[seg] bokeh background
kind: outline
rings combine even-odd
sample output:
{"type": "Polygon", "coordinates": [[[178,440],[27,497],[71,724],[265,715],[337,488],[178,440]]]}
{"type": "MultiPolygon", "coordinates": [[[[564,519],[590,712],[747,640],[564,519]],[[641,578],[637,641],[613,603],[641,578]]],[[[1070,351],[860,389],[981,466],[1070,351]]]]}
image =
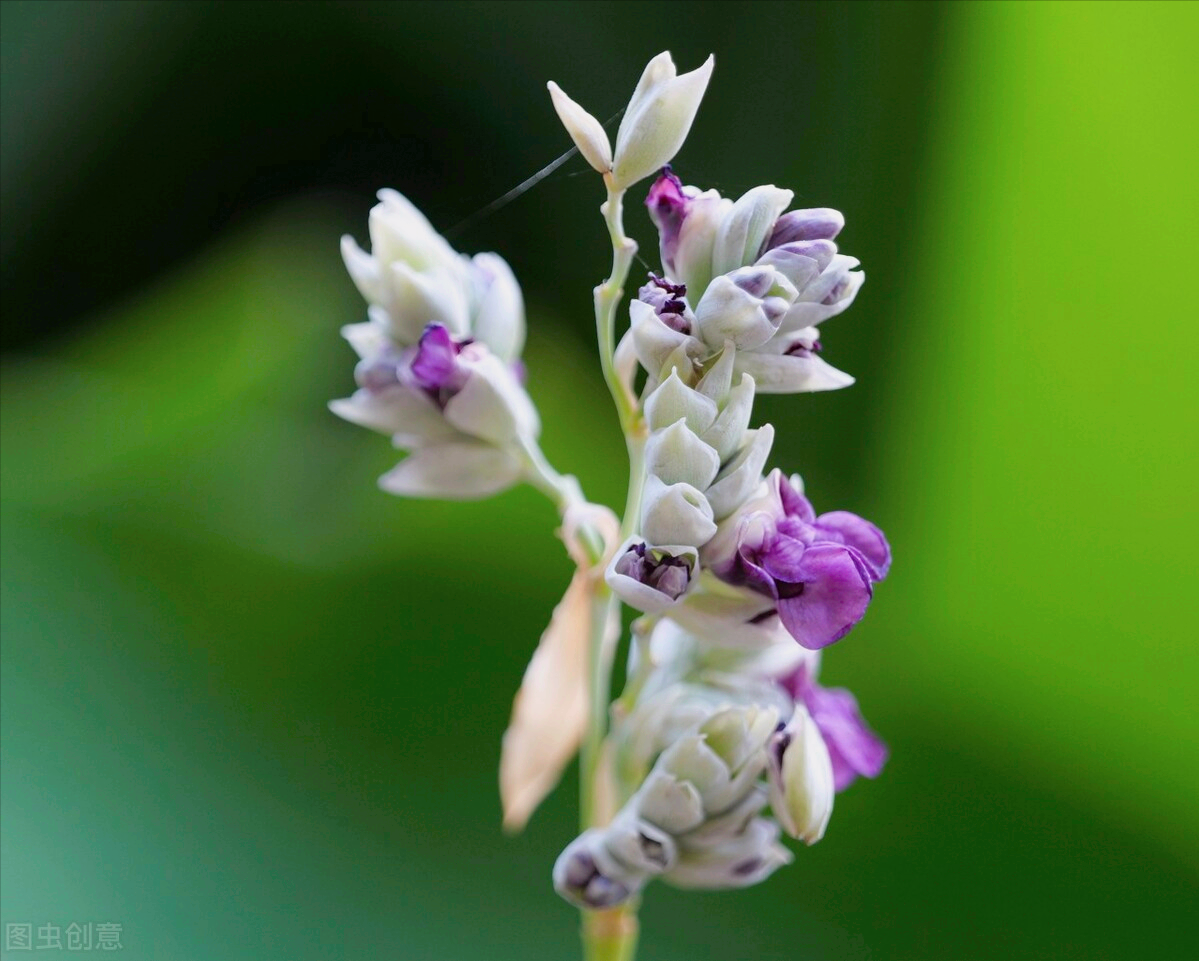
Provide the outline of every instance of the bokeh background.
{"type": "MultiPolygon", "coordinates": [[[[826,328],[827,357],[860,380],[840,394],[763,400],[759,412],[780,427],[773,463],[803,472],[818,507],[854,509],[885,527],[898,559],[864,623],[826,659],[826,676],[853,689],[894,752],[884,776],[841,795],[827,838],[755,891],[699,895],[653,886],[643,908],[646,961],[1182,958],[1195,949],[1199,867],[1199,629],[1195,613],[1197,313],[1195,299],[1199,6],[1193,3],[91,3],[4,1],[2,12],[3,475],[2,922],[117,922],[130,960],[555,959],[575,956],[576,916],[549,889],[549,865],[573,832],[577,781],[572,771],[521,837],[502,836],[495,783],[500,737],[523,667],[569,575],[549,505],[526,488],[478,505],[400,502],[373,485],[395,457],[384,440],[333,419],[323,404],[350,391],[352,358],[337,330],[365,313],[336,253],[342,232],[363,238],[374,189],[394,185],[449,231],[568,147],[543,87],[552,77],[603,118],[622,107],[646,59],[668,46],[685,69],[716,52],[713,86],[676,166],[685,180],[735,195],[761,181],[794,187],[799,205],[836,205],[849,217],[842,247],[863,259],[870,279],[854,308],[826,328]]],[[[450,233],[461,250],[500,250],[524,282],[531,320],[527,361],[551,459],[601,501],[622,501],[623,450],[593,357],[590,289],[608,265],[596,179],[578,158],[501,211],[450,233]]],[[[652,230],[635,204],[631,229],[652,261],[652,230]]]]}

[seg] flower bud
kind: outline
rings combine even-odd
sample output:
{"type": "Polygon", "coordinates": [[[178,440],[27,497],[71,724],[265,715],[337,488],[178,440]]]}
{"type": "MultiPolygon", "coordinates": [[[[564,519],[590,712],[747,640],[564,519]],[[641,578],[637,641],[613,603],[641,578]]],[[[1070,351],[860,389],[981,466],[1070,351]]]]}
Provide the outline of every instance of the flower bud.
{"type": "Polygon", "coordinates": [[[667,485],[651,474],[645,486],[640,529],[647,541],[653,544],[680,544],[702,546],[716,531],[711,507],[701,492],[689,484],[678,483],[667,485]]]}
{"type": "Polygon", "coordinates": [[[827,748],[816,724],[802,705],[797,705],[791,720],[785,729],[774,735],[770,742],[768,767],[772,809],[789,835],[813,844],[822,838],[832,811],[835,795],[833,769],[827,748]]]}
{"type": "Polygon", "coordinates": [[[739,350],[752,350],[766,343],[774,335],[796,294],[795,289],[785,277],[770,267],[747,267],[716,277],[710,284],[695,309],[699,337],[714,350],[730,340],[739,350]]]}
{"type": "Polygon", "coordinates": [[[757,488],[761,481],[763,468],[768,457],[774,438],[774,427],[767,423],[760,429],[746,433],[744,446],[738,455],[722,469],[716,480],[705,492],[715,520],[719,521],[735,512],[757,488]]]}
{"type": "Polygon", "coordinates": [[[687,426],[683,418],[670,426],[652,433],[645,446],[646,469],[649,473],[658,476],[665,484],[685,483],[701,490],[706,489],[715,479],[720,468],[720,457],[713,448],[703,441],[687,426]]]}
{"type": "Polygon", "coordinates": [[[729,214],[723,219],[714,242],[712,263],[713,273],[717,275],[724,274],[756,261],[763,249],[779,215],[787,208],[794,196],[792,191],[769,185],[754,187],[735,202],[729,214]]]}
{"type": "Polygon", "coordinates": [[[591,166],[599,173],[606,174],[612,169],[612,155],[610,143],[601,123],[567,95],[555,82],[551,81],[547,84],[556,112],[579,151],[591,166]]]}
{"type": "Polygon", "coordinates": [[[679,76],[669,53],[665,52],[653,58],[647,66],[625,112],[617,135],[613,165],[613,181],[617,189],[626,189],[670,162],[686,138],[707,86],[715,60],[710,56],[700,68],[679,76]]]}
{"type": "Polygon", "coordinates": [[[744,435],[750,420],[755,392],[755,382],[752,376],[742,373],[739,384],[729,392],[725,405],[711,426],[701,434],[701,439],[716,450],[722,463],[727,462],[736,452],[742,444],[744,435]]]}
{"type": "Polygon", "coordinates": [[[745,887],[761,882],[776,870],[792,860],[791,854],[779,842],[779,825],[764,818],[753,818],[737,833],[723,832],[716,835],[712,842],[700,845],[686,844],[681,848],[677,865],[663,877],[677,887],[691,889],[725,889],[745,887]]]}
{"type": "Polygon", "coordinates": [[[615,594],[631,606],[645,613],[659,613],[673,606],[685,594],[698,571],[698,552],[695,547],[683,545],[650,546],[636,538],[630,538],[614,555],[605,573],[605,579],[615,594]]]}
{"type": "Polygon", "coordinates": [[[683,418],[690,429],[698,434],[702,434],[715,422],[717,415],[717,405],[712,399],[685,385],[675,370],[647,396],[644,406],[646,420],[651,430],[661,430],[683,418]]]}
{"type": "Polygon", "coordinates": [[[612,907],[623,902],[644,884],[644,878],[633,876],[619,877],[623,872],[603,848],[603,832],[599,829],[590,829],[570,843],[558,858],[553,869],[553,881],[555,889],[562,897],[579,907],[595,910],[612,907]]]}

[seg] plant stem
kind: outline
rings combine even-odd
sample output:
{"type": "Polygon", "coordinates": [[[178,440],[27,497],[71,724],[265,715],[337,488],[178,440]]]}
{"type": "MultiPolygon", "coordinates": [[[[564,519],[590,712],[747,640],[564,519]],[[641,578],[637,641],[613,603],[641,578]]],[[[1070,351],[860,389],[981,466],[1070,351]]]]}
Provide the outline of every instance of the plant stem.
{"type": "Polygon", "coordinates": [[[634,961],[639,929],[636,903],[630,902],[618,908],[584,913],[583,936],[586,961],[634,961]]]}
{"type": "MultiPolygon", "coordinates": [[[[644,480],[644,451],[646,431],[631,384],[623,382],[615,362],[615,319],[637,246],[623,231],[623,190],[614,190],[610,175],[604,175],[609,196],[601,208],[612,242],[613,258],[610,276],[595,289],[595,315],[602,372],[616,407],[629,456],[630,478],[621,530],[622,541],[636,529],[644,480]]],[[[607,820],[613,812],[601,809],[599,792],[604,739],[607,733],[613,646],[606,643],[606,632],[610,617],[619,619],[620,603],[603,584],[597,591],[593,608],[589,674],[590,710],[581,758],[581,828],[585,830],[607,820]]],[[[638,928],[635,902],[614,909],[583,912],[582,937],[586,961],[634,961],[638,928]]]]}

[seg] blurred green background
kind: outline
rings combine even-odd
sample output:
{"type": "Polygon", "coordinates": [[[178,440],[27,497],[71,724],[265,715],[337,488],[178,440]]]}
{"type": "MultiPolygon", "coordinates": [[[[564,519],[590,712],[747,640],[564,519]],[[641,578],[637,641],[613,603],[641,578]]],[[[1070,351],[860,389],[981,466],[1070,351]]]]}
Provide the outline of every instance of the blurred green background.
{"type": "MultiPolygon", "coordinates": [[[[577,918],[549,889],[549,866],[574,831],[574,772],[517,839],[501,835],[495,782],[500,735],[527,658],[569,576],[549,506],[526,488],[478,505],[404,502],[378,493],[373,480],[395,461],[386,441],[333,419],[324,401],[350,391],[352,358],[336,331],[365,313],[336,253],[342,232],[364,239],[374,189],[399,187],[447,231],[567,148],[543,86],[552,77],[603,118],[622,107],[646,59],[667,46],[684,69],[716,52],[714,83],[676,167],[685,180],[735,195],[761,181],[794,187],[799,205],[835,205],[848,215],[842,248],[862,258],[870,279],[854,308],[825,328],[826,357],[860,378],[851,391],[761,402],[780,434],[772,463],[803,472],[818,507],[858,510],[889,532],[897,562],[864,624],[826,658],[826,677],[852,687],[894,754],[883,776],[841,795],[827,838],[755,891],[699,895],[653,886],[643,908],[645,961],[1179,958],[1195,950],[1199,864],[1199,628],[1195,614],[1197,309],[1188,274],[1196,256],[1199,7],[1192,3],[57,3],[5,1],[1,8],[3,388],[2,922],[118,922],[129,959],[426,959],[432,961],[574,958],[577,918]]],[[[597,180],[577,157],[525,197],[451,237],[460,250],[498,249],[518,271],[530,306],[528,365],[551,459],[600,500],[622,500],[623,451],[593,358],[590,289],[607,268],[597,180]]],[[[653,260],[652,230],[635,204],[630,228],[653,260]]]]}

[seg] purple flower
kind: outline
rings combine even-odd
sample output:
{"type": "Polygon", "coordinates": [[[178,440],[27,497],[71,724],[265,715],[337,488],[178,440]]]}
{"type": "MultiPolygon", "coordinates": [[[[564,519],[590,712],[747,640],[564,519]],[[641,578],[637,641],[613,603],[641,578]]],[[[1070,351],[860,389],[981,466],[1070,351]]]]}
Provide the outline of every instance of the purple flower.
{"type": "Polygon", "coordinates": [[[667,165],[649,190],[646,202],[651,219],[659,231],[662,258],[667,270],[673,271],[675,258],[678,250],[679,238],[690,199],[684,192],[683,184],[667,165]]]}
{"type": "Polygon", "coordinates": [[[781,683],[796,700],[804,704],[817,726],[827,746],[833,769],[835,790],[839,792],[847,788],[858,776],[875,777],[882,771],[889,753],[886,745],[864,721],[853,693],[843,688],[824,688],[817,683],[805,663],[781,683]]]}
{"type": "Polygon", "coordinates": [[[821,649],[844,637],[863,616],[872,596],[872,584],[884,578],[890,565],[890,549],[880,529],[850,512],[838,511],[817,516],[808,500],[777,470],[768,477],[766,495],[747,504],[707,549],[709,567],[724,581],[749,588],[775,600],[777,612],[784,626],[800,645],[811,650],[821,649]]]}

